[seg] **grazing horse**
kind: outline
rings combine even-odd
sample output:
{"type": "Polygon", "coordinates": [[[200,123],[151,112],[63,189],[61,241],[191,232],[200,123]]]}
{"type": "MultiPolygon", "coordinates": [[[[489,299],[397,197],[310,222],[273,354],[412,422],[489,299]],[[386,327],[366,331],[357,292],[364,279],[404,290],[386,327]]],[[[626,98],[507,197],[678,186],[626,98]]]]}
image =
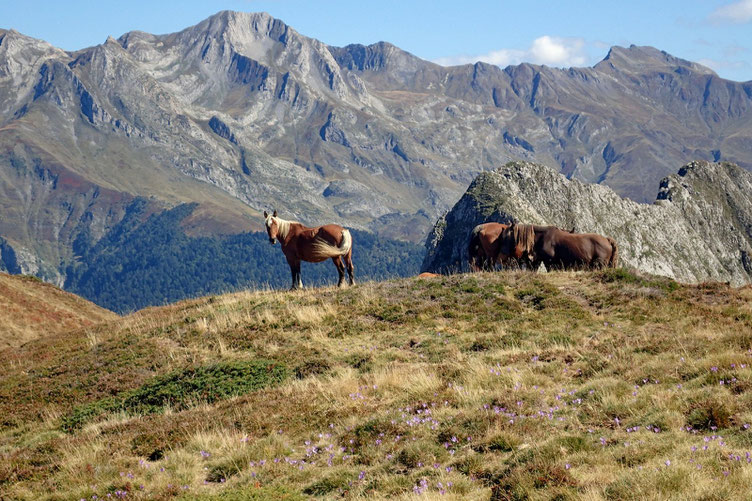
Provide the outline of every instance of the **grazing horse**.
{"type": "Polygon", "coordinates": [[[612,238],[590,233],[576,234],[565,231],[553,226],[544,226],[520,224],[513,224],[503,231],[500,237],[500,252],[520,260],[527,261],[532,269],[537,269],[541,262],[545,265],[547,270],[558,269],[587,269],[609,267],[616,267],[618,263],[618,248],[616,243],[612,238]]]}
{"type": "Polygon", "coordinates": [[[350,231],[336,224],[332,224],[311,228],[305,226],[298,222],[284,220],[278,217],[276,209],[271,216],[264,211],[265,224],[271,245],[278,239],[291,270],[292,282],[291,290],[302,288],[301,269],[301,261],[314,262],[321,262],[329,258],[334,262],[339,275],[338,286],[342,286],[345,276],[345,267],[349,276],[349,284],[354,286],[354,269],[352,261],[352,239],[350,231]]]}
{"type": "Polygon", "coordinates": [[[498,239],[502,231],[506,229],[508,225],[495,222],[489,222],[475,226],[471,233],[468,248],[468,261],[471,271],[476,272],[483,270],[490,271],[494,270],[498,263],[505,260],[507,256],[499,254],[499,243],[498,239]]]}

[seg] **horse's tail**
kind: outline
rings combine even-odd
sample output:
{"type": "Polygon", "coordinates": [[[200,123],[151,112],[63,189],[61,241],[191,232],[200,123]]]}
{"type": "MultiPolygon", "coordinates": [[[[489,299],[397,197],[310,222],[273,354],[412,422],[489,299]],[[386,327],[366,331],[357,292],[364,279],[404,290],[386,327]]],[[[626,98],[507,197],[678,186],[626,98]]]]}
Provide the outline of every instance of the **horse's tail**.
{"type": "Polygon", "coordinates": [[[350,231],[347,229],[343,229],[342,234],[342,240],[339,246],[332,245],[322,238],[318,237],[315,240],[313,244],[315,254],[321,257],[334,257],[347,255],[350,251],[352,247],[352,237],[350,231]]]}
{"type": "Polygon", "coordinates": [[[479,271],[482,266],[483,265],[478,263],[481,246],[480,238],[479,234],[481,229],[481,225],[478,225],[472,230],[468,244],[468,261],[471,271],[479,271]]]}
{"type": "Polygon", "coordinates": [[[342,236],[342,241],[340,244],[340,255],[347,255],[350,251],[352,247],[352,237],[350,231],[347,229],[343,229],[342,236]]]}
{"type": "Polygon", "coordinates": [[[610,237],[606,237],[612,247],[612,251],[609,260],[607,264],[608,267],[615,268],[618,266],[618,247],[616,241],[610,237]]]}

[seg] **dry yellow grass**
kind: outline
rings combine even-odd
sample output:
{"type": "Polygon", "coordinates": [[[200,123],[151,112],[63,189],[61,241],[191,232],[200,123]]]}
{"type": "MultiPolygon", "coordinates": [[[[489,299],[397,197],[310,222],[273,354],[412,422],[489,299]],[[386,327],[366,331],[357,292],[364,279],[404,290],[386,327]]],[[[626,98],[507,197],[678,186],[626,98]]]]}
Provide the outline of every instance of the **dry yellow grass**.
{"type": "Polygon", "coordinates": [[[97,306],[90,302],[32,277],[12,275],[0,273],[0,347],[16,347],[35,339],[68,331],[92,326],[100,322],[116,319],[116,314],[97,306]]]}

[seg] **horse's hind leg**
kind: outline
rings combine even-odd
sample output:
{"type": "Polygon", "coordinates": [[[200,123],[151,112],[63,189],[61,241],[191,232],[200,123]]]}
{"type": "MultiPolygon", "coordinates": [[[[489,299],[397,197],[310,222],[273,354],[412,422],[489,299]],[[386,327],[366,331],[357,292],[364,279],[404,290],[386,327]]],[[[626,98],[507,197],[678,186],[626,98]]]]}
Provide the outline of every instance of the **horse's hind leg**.
{"type": "Polygon", "coordinates": [[[336,267],[338,272],[338,277],[339,275],[337,286],[341,287],[344,281],[345,275],[345,267],[340,256],[333,256],[332,260],[336,267]]]}
{"type": "Polygon", "coordinates": [[[346,266],[349,277],[349,285],[355,285],[354,278],[354,268],[352,260],[352,249],[344,257],[344,261],[346,266]]]}

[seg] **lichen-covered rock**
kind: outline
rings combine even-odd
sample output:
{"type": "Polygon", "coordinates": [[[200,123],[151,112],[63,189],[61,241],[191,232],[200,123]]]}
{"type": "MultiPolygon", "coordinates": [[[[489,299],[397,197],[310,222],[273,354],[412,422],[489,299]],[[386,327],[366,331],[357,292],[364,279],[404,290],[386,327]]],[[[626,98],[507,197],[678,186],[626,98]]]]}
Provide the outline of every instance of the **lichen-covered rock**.
{"type": "Polygon", "coordinates": [[[467,244],[469,232],[477,224],[488,221],[510,222],[514,220],[529,223],[553,225],[582,232],[595,232],[615,238],[619,246],[620,262],[626,266],[687,282],[698,282],[708,280],[728,281],[734,284],[751,283],[752,277],[752,174],[731,163],[692,162],[681,168],[678,173],[662,180],[656,202],[651,205],[638,203],[619,196],[608,187],[571,180],[545,166],[524,162],[512,162],[494,171],[479,175],[453,209],[438,221],[426,244],[428,252],[421,271],[442,272],[467,269],[467,244]]]}

